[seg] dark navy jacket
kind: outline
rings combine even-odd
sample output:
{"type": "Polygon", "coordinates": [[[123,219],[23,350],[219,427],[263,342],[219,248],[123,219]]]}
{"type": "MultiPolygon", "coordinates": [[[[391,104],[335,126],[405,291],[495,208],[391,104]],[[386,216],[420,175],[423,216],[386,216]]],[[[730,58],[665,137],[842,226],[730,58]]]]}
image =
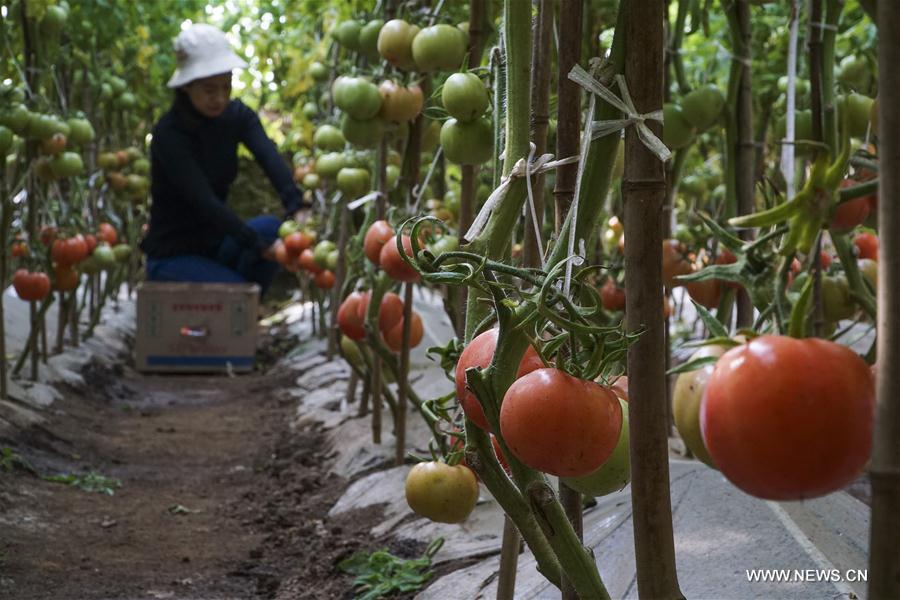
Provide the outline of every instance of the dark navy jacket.
{"type": "Polygon", "coordinates": [[[177,92],[175,102],[154,127],[151,145],[151,186],[152,200],[149,229],[140,247],[151,259],[187,254],[198,254],[212,258],[225,236],[231,236],[243,247],[262,250],[264,243],[257,239],[255,231],[246,225],[226,204],[229,187],[236,178],[238,169],[237,146],[242,143],[249,149],[274,186],[288,215],[301,208],[302,196],[292,177],[291,170],[263,129],[256,113],[238,100],[231,100],[223,114],[211,119],[198,113],[184,92],[177,92]]]}

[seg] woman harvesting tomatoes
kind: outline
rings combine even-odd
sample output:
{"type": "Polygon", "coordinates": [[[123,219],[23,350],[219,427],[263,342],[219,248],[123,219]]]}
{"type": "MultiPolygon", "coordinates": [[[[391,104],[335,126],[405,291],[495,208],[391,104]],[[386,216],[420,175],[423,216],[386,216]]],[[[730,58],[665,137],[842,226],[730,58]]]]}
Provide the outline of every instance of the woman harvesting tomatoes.
{"type": "Polygon", "coordinates": [[[250,150],[279,194],[287,214],[301,217],[302,195],[294,183],[290,169],[264,131],[256,114],[239,100],[231,100],[231,70],[247,66],[232,50],[224,34],[212,26],[198,23],[181,33],[174,42],[179,65],[167,85],[176,90],[173,106],[154,127],[151,147],[152,169],[150,227],[141,247],[147,255],[147,275],[150,280],[230,283],[255,282],[265,291],[277,271],[273,246],[281,220],[273,216],[259,216],[244,223],[226,204],[228,190],[238,173],[237,146],[241,142],[250,150]]]}

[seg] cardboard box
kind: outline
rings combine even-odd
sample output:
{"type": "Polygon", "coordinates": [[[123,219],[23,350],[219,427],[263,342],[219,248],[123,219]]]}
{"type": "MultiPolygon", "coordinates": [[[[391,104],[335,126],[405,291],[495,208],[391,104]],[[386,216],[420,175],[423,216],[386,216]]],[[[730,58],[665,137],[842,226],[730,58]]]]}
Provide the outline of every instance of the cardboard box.
{"type": "Polygon", "coordinates": [[[215,284],[199,283],[143,282],[137,288],[137,323],[135,364],[137,369],[144,372],[189,372],[248,371],[253,370],[256,346],[259,287],[255,284],[215,284]]]}

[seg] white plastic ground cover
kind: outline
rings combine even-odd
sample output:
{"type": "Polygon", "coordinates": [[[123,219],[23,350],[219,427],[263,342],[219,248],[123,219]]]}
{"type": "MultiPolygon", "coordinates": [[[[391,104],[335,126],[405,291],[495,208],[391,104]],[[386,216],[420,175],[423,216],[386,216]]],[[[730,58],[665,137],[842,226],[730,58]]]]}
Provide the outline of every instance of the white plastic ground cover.
{"type": "MultiPolygon", "coordinates": [[[[671,464],[673,516],[679,584],[687,598],[720,600],[754,598],[802,599],[809,598],[866,598],[866,583],[860,580],[867,567],[869,511],[865,505],[843,492],[807,502],[777,503],[755,499],[736,489],[717,472],[694,461],[672,460],[671,464]],[[759,581],[763,577],[777,577],[788,581],[759,581]]],[[[612,598],[637,598],[630,488],[606,497],[585,513],[585,540],[595,553],[602,577],[612,598]]],[[[496,597],[496,575],[500,556],[493,556],[477,564],[441,577],[416,597],[422,600],[453,597],[475,599],[496,597]]],[[[527,550],[520,556],[515,597],[523,599],[556,599],[562,595],[538,573],[532,556],[527,550]]]]}
{"type": "MultiPolygon", "coordinates": [[[[9,400],[0,400],[0,435],[11,437],[15,431],[42,423],[44,419],[41,413],[62,397],[56,387],[60,384],[79,386],[85,383],[80,373],[85,364],[93,360],[112,365],[127,350],[126,339],[134,335],[135,321],[135,308],[133,300],[129,299],[123,286],[116,302],[108,302],[93,336],[76,347],[67,346],[62,354],[50,357],[47,364],[40,365],[38,382],[33,382],[23,378],[10,378],[8,385],[9,400]]],[[[20,300],[11,286],[2,292],[7,356],[18,357],[27,340],[30,327],[29,304],[20,300]]],[[[48,310],[46,316],[48,345],[55,346],[57,321],[56,302],[48,310]]]]}

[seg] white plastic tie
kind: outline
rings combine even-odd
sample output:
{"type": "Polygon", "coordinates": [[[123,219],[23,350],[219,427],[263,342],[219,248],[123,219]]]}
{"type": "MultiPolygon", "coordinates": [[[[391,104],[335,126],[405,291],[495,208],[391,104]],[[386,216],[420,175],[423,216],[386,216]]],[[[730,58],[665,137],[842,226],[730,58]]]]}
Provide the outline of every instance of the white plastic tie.
{"type": "Polygon", "coordinates": [[[534,235],[541,263],[542,268],[546,268],[543,245],[541,235],[540,226],[538,220],[537,211],[535,206],[533,190],[531,180],[532,175],[531,171],[531,167],[536,147],[535,143],[530,143],[530,149],[527,163],[526,164],[526,179],[528,198],[528,206],[530,210],[534,235]]]}
{"type": "Polygon", "coordinates": [[[435,153],[429,169],[422,183],[415,185],[412,191],[412,194],[415,200],[412,213],[418,212],[418,207],[420,203],[421,197],[427,187],[431,177],[442,154],[442,148],[440,145],[435,153]]]}
{"type": "Polygon", "coordinates": [[[629,93],[625,79],[622,75],[616,75],[616,82],[621,93],[621,98],[617,96],[578,65],[575,65],[568,75],[569,79],[581,86],[593,95],[598,96],[625,114],[627,118],[600,121],[592,123],[592,139],[606,136],[624,129],[632,125],[636,126],[639,137],[643,144],[663,162],[667,161],[672,156],[671,152],[659,138],[650,130],[645,121],[650,120],[663,122],[663,111],[659,109],[646,113],[639,113],[635,107],[629,93]]]}
{"type": "MultiPolygon", "coordinates": [[[[511,185],[515,179],[526,176],[526,160],[520,158],[515,164],[509,174],[502,179],[499,186],[495,189],[487,199],[465,235],[465,239],[470,241],[476,238],[484,228],[494,207],[505,198],[511,185]]],[[[553,154],[544,154],[532,163],[528,171],[532,176],[552,170],[562,165],[575,163],[579,157],[570,157],[558,160],[553,160],[553,154]]]]}
{"type": "Polygon", "coordinates": [[[354,210],[359,207],[364,205],[377,199],[382,194],[378,191],[373,191],[368,194],[350,202],[349,202],[347,206],[350,211],[354,210]]]}

